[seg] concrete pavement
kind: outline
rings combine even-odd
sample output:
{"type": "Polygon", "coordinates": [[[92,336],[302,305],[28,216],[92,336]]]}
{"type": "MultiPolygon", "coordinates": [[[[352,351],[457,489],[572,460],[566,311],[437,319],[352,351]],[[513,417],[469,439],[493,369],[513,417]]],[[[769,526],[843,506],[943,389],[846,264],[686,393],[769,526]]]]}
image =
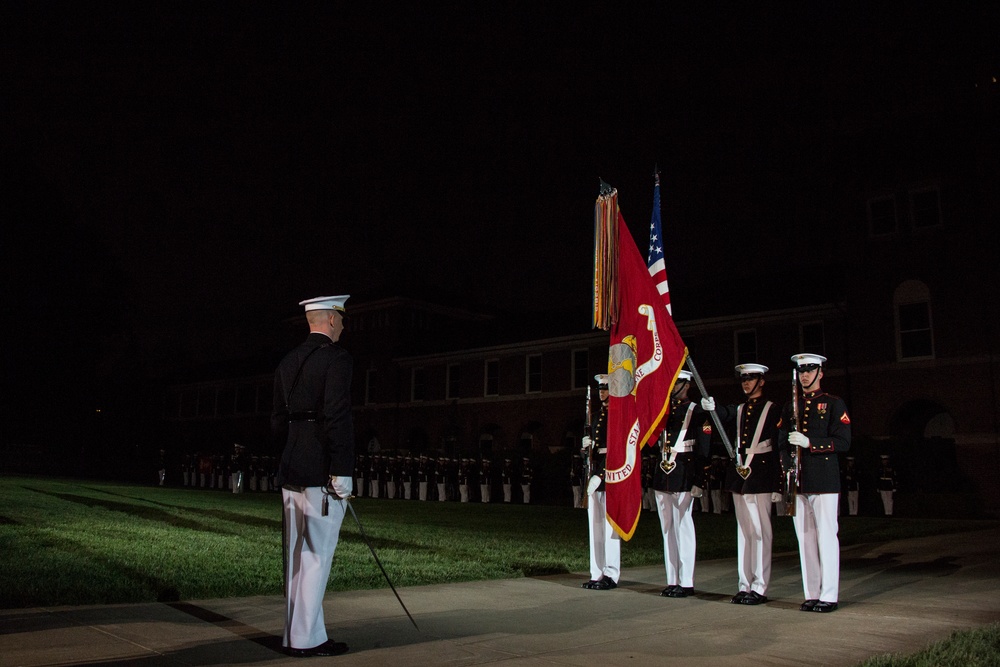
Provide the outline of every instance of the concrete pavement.
{"type": "Polygon", "coordinates": [[[0,666],[84,665],[103,664],[160,667],[183,665],[499,665],[503,666],[684,665],[853,665],[870,656],[888,652],[910,653],[960,630],[1000,621],[1000,527],[975,532],[850,547],[842,550],[840,610],[830,614],[798,612],[802,594],[797,553],[775,555],[768,603],[752,608],[728,603],[736,588],[735,563],[728,560],[699,562],[696,569],[696,596],[680,600],[659,597],[665,579],[662,566],[626,569],[617,591],[581,590],[584,574],[401,588],[399,592],[420,628],[414,629],[389,589],[327,594],[326,619],[332,637],[348,643],[352,651],[340,657],[295,659],[280,653],[283,601],[280,595],[185,602],[0,610],[0,666]]]}

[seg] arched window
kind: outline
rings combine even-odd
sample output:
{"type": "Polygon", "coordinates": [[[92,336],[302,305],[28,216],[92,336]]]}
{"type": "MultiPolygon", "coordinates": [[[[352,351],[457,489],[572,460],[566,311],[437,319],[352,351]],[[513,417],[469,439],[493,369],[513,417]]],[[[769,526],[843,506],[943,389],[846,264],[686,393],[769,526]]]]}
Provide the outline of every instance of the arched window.
{"type": "Polygon", "coordinates": [[[897,287],[893,295],[897,356],[897,361],[907,361],[934,358],[934,346],[930,291],[923,282],[916,280],[907,280],[897,287]]]}

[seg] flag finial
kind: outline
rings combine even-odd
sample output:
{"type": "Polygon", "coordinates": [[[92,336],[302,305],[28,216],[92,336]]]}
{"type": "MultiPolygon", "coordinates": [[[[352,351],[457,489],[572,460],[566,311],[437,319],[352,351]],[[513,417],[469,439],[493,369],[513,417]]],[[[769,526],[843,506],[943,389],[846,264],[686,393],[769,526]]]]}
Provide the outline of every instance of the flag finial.
{"type": "Polygon", "coordinates": [[[656,186],[660,186],[660,175],[661,173],[658,167],[658,164],[654,164],[654,181],[656,186]]]}
{"type": "Polygon", "coordinates": [[[605,196],[610,195],[613,191],[613,187],[606,183],[603,179],[599,177],[599,181],[600,185],[599,194],[601,196],[605,196]]]}

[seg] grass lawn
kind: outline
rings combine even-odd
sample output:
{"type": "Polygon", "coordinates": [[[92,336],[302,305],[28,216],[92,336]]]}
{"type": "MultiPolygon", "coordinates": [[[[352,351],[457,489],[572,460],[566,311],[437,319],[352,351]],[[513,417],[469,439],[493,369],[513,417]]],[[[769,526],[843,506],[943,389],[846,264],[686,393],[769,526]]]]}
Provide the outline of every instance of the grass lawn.
{"type": "MultiPolygon", "coordinates": [[[[281,508],[279,493],[230,494],[222,491],[134,485],[86,480],[9,476],[0,479],[0,608],[217,598],[281,593],[281,508]]],[[[397,586],[518,577],[557,572],[586,572],[589,563],[586,511],[569,507],[364,499],[352,501],[381,559],[397,586]]],[[[841,523],[841,545],[983,528],[983,521],[881,519],[870,517],[845,517],[841,523]]],[[[349,514],[342,530],[330,586],[334,590],[387,587],[349,514]]],[[[695,514],[699,559],[734,558],[736,547],[734,515],[695,514]]],[[[662,563],[662,545],[656,513],[644,511],[635,535],[623,549],[623,568],[662,563]]],[[[790,518],[775,517],[775,552],[797,549],[790,518]]]]}

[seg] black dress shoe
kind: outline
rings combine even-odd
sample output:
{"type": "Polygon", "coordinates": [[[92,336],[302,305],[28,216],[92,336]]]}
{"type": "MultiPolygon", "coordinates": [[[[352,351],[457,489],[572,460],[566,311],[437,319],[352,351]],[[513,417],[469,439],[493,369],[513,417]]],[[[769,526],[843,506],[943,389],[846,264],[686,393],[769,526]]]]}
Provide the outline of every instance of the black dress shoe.
{"type": "Polygon", "coordinates": [[[617,588],[617,583],[613,580],[607,577],[603,577],[596,581],[591,587],[591,589],[596,590],[609,590],[617,588]]]}
{"type": "Polygon", "coordinates": [[[664,597],[672,597],[672,593],[673,593],[675,589],[679,589],[680,587],[676,585],[669,585],[661,591],[660,595],[664,597]]]}
{"type": "Polygon", "coordinates": [[[694,594],[694,587],[687,587],[675,586],[673,591],[666,596],[676,598],[682,598],[687,597],[694,594]]]}
{"type": "Polygon", "coordinates": [[[758,605],[767,602],[767,597],[757,593],[753,591],[749,591],[740,602],[740,604],[747,605],[758,605]]]}
{"type": "Polygon", "coordinates": [[[835,611],[838,607],[838,602],[831,602],[819,601],[812,607],[811,611],[823,613],[827,613],[835,611]]]}
{"type": "Polygon", "coordinates": [[[596,585],[597,581],[598,580],[591,580],[587,582],[586,582],[581,585],[582,588],[587,589],[593,589],[595,583],[596,585]]]}
{"type": "Polygon", "coordinates": [[[812,611],[815,606],[819,603],[819,599],[809,599],[804,601],[800,607],[800,611],[812,611]]]}
{"type": "Polygon", "coordinates": [[[739,591],[736,595],[731,598],[731,603],[738,604],[742,603],[742,600],[747,597],[748,593],[747,591],[739,591]]]}
{"type": "Polygon", "coordinates": [[[345,643],[330,640],[313,648],[303,649],[298,649],[289,647],[285,649],[286,653],[290,656],[295,657],[325,657],[341,655],[348,651],[348,647],[345,643]]]}

